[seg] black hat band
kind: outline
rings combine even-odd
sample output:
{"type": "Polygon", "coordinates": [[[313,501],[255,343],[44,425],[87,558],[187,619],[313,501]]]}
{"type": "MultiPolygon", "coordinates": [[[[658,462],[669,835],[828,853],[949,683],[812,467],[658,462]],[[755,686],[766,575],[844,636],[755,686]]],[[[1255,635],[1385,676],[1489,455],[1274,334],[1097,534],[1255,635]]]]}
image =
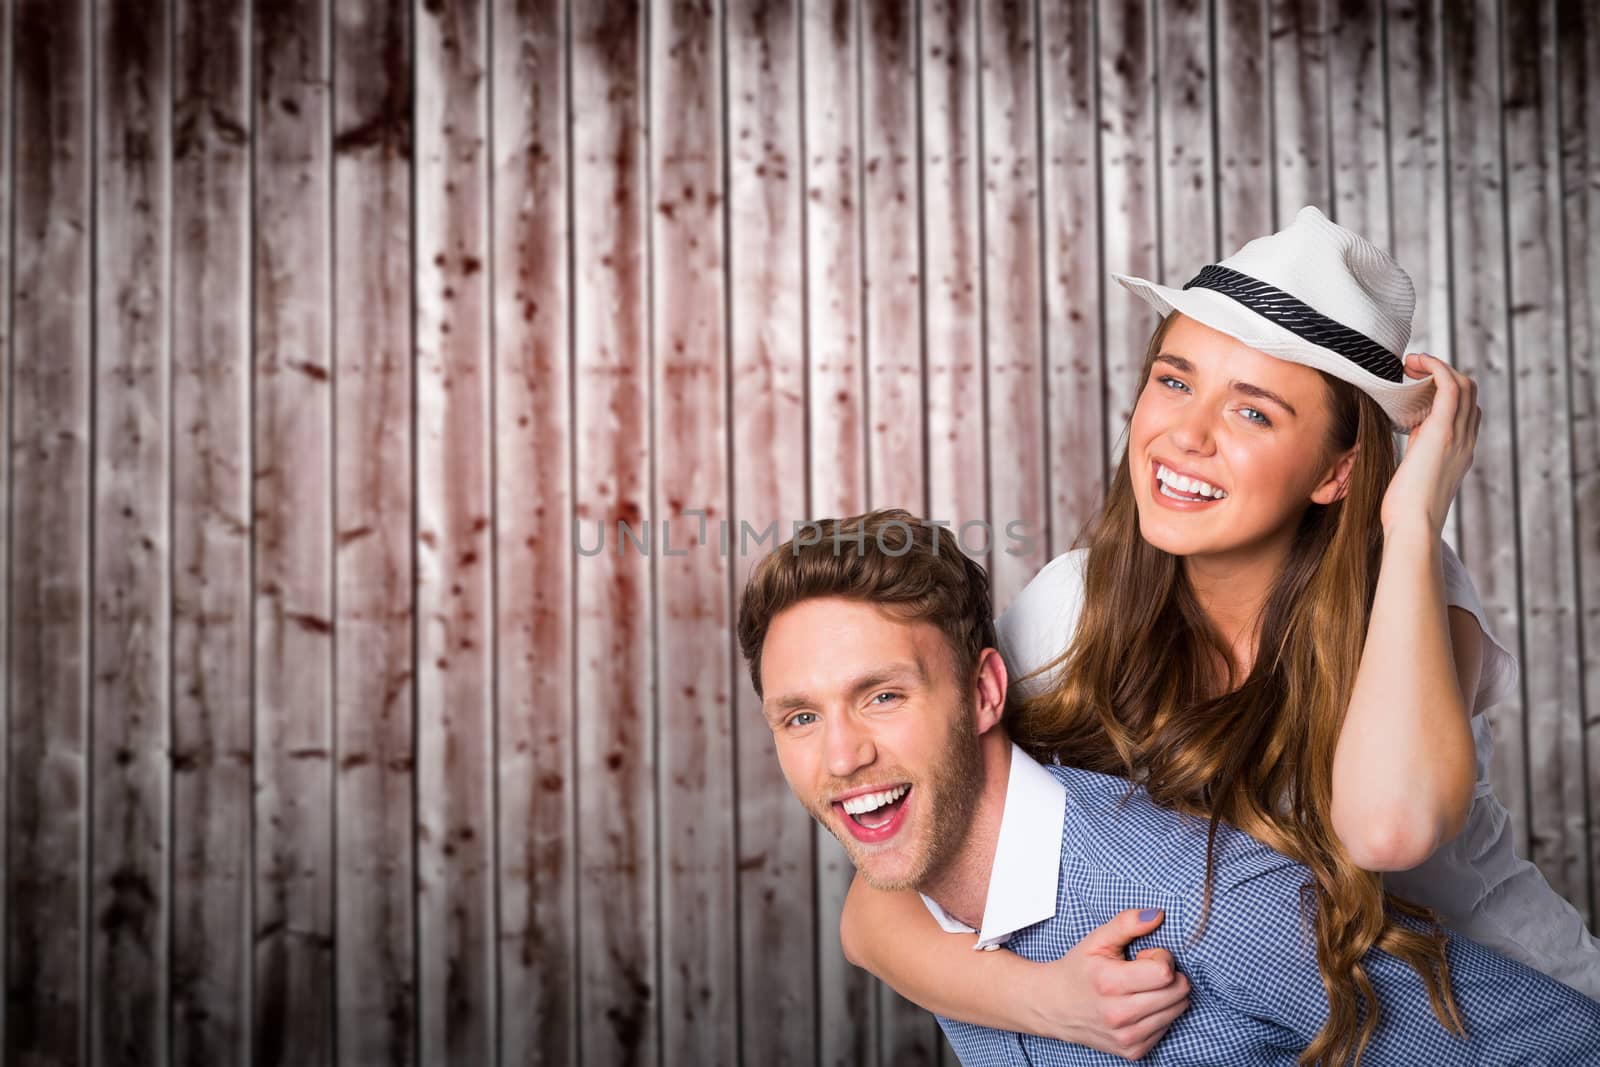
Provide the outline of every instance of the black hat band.
{"type": "Polygon", "coordinates": [[[1207,288],[1222,294],[1307,341],[1337,353],[1376,376],[1395,383],[1404,382],[1403,363],[1382,345],[1358,331],[1324,315],[1287,292],[1232,269],[1213,264],[1205,267],[1181,288],[1207,288]]]}

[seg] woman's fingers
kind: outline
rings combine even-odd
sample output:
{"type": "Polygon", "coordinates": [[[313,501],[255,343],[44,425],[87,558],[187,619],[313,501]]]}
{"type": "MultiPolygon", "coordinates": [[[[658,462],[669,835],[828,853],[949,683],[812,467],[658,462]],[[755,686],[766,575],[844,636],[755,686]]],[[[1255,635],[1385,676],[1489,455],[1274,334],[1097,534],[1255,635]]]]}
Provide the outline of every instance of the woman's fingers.
{"type": "Polygon", "coordinates": [[[1139,1023],[1130,1028],[1128,1058],[1138,1060],[1159,1042],[1171,1025],[1189,1006],[1187,998],[1180,1002],[1148,1016],[1139,1023]]]}
{"type": "Polygon", "coordinates": [[[1161,959],[1175,966],[1175,960],[1170,951],[1164,948],[1156,947],[1150,947],[1141,950],[1135,954],[1135,959],[1161,959]]]}
{"type": "Polygon", "coordinates": [[[1138,1020],[1166,1012],[1177,1005],[1186,1003],[1190,992],[1190,983],[1180,972],[1169,986],[1155,990],[1131,994],[1121,999],[1125,1012],[1124,1024],[1130,1024],[1138,1020]]]}
{"type": "Polygon", "coordinates": [[[1477,402],[1478,384],[1472,377],[1457,370],[1438,358],[1424,353],[1409,353],[1405,362],[1407,375],[1420,378],[1431,374],[1435,383],[1436,394],[1430,414],[1447,412],[1452,434],[1456,440],[1469,443],[1474,439],[1482,414],[1477,402]]]}
{"type": "Polygon", "coordinates": [[[1162,952],[1165,957],[1145,958],[1143,952],[1138,959],[1130,961],[1112,961],[1100,977],[1098,983],[1102,994],[1110,996],[1122,996],[1166,989],[1182,976],[1175,969],[1170,955],[1163,950],[1153,950],[1162,952]]]}

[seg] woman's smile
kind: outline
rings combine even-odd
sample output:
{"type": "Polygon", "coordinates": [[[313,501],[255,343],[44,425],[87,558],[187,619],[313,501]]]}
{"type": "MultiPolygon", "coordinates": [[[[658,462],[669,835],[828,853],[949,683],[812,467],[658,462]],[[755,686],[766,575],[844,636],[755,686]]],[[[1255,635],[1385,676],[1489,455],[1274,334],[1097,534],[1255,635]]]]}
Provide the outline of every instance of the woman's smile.
{"type": "Polygon", "coordinates": [[[1157,459],[1152,459],[1150,464],[1151,476],[1151,496],[1164,506],[1181,511],[1202,510],[1226,499],[1227,492],[1207,481],[1176,472],[1157,459]]]}

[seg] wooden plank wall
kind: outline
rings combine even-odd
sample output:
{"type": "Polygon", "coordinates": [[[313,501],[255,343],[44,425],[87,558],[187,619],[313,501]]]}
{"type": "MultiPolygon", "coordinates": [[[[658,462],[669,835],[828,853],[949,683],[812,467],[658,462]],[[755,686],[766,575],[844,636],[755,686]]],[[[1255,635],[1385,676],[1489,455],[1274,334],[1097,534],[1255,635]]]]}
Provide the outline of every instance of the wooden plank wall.
{"type": "Polygon", "coordinates": [[[0,493],[0,724],[1,1066],[74,1063],[412,1064],[951,1063],[932,1019],[844,961],[835,932],[849,861],[788,795],[730,630],[749,565],[799,519],[897,503],[951,522],[992,569],[1001,605],[1094,514],[1121,440],[1152,315],[1108,278],[1113,269],[1176,283],[1312,202],[1393,250],[1418,287],[1412,349],[1442,353],[1478,378],[1485,418],[1475,463],[1447,526],[1502,639],[1522,658],[1523,692],[1494,711],[1494,778],[1525,849],[1585,916],[1600,914],[1600,20],[1585,0],[594,0],[6,0],[0,20],[0,493]]]}

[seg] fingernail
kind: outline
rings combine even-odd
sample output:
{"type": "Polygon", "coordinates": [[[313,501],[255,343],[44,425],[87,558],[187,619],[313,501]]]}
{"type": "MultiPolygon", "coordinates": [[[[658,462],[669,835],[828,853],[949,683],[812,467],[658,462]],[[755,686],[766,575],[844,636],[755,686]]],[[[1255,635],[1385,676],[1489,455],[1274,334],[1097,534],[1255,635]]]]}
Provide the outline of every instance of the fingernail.
{"type": "Polygon", "coordinates": [[[1147,922],[1152,921],[1159,915],[1159,909],[1150,908],[1141,910],[1138,917],[1140,922],[1147,922]]]}

